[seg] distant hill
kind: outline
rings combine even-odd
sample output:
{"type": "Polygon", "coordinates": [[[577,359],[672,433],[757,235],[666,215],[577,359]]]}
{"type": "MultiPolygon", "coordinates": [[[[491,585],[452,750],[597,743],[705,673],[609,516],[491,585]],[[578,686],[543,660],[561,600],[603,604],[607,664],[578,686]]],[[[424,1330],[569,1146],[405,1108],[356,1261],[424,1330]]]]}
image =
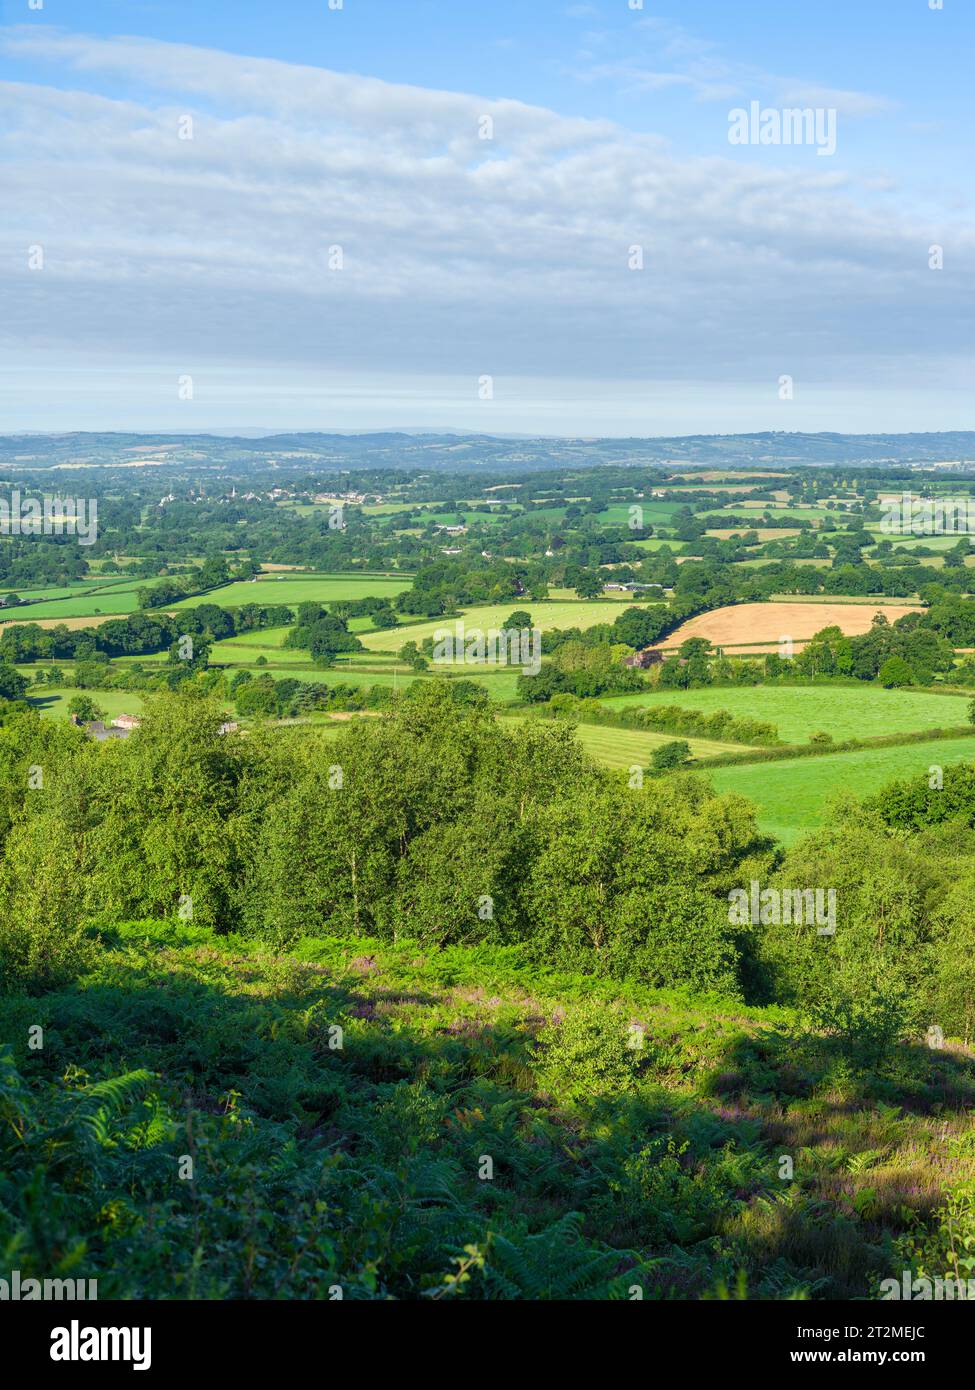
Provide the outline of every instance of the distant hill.
{"type": "Polygon", "coordinates": [[[466,471],[482,468],[491,472],[599,466],[737,467],[774,468],[801,466],[888,466],[956,464],[968,469],[975,467],[975,431],[904,434],[766,433],[647,438],[518,438],[473,434],[385,432],[354,434],[302,432],[262,435],[89,433],[0,435],[0,465],[13,469],[164,464],[202,468],[248,465],[263,468],[277,464],[292,469],[297,465],[466,471]]]}

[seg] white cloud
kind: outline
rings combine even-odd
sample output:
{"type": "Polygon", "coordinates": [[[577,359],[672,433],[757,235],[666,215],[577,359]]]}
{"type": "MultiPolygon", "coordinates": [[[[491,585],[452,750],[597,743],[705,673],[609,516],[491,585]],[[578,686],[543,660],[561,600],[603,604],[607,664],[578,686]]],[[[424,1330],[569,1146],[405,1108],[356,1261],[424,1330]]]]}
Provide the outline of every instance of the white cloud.
{"type": "Polygon", "coordinates": [[[713,41],[700,38],[673,21],[657,16],[648,16],[638,20],[621,36],[603,33],[603,53],[598,61],[591,54],[579,55],[583,65],[575,75],[585,82],[612,81],[631,91],[657,91],[672,87],[685,87],[698,101],[711,102],[756,98],[785,105],[829,106],[852,120],[884,115],[895,109],[895,103],[886,97],[862,92],[836,89],[806,80],[781,75],[727,57],[713,41]],[[610,57],[606,50],[613,47],[621,50],[620,57],[610,57]]]}
{"type": "Polygon", "coordinates": [[[0,210],[0,342],[14,359],[22,352],[153,363],[152,382],[235,363],[249,370],[293,368],[296,381],[361,372],[380,380],[507,378],[623,383],[694,381],[760,393],[783,372],[823,382],[843,363],[844,385],[916,380],[919,335],[949,359],[966,348],[973,249],[972,228],[947,213],[933,230],[890,193],[876,206],[876,180],[861,183],[815,159],[790,168],[713,158],[677,159],[661,139],[515,102],[388,83],[371,78],[139,39],[102,40],[44,30],[14,30],[0,40],[7,54],[50,63],[54,85],[0,83],[8,116],[0,135],[5,195],[0,210]],[[950,245],[951,289],[926,264],[932,239],[950,245]],[[107,75],[152,95],[118,100],[93,91],[107,75]],[[28,270],[28,246],[44,246],[44,270],[28,270]],[[626,268],[633,244],[644,247],[645,271],[626,268]],[[343,247],[345,269],[329,270],[328,247],[343,247]],[[194,139],[178,139],[180,118],[193,115],[194,139]],[[483,116],[494,120],[494,140],[477,138],[483,116]]]}

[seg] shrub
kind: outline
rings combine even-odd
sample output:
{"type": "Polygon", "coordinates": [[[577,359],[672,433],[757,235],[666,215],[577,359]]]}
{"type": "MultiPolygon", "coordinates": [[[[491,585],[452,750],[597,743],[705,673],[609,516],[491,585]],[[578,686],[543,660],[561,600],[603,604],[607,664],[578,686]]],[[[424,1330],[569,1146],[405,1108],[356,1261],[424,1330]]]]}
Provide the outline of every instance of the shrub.
{"type": "Polygon", "coordinates": [[[629,1030],[623,1016],[614,1006],[598,1001],[591,1001],[576,1007],[561,1020],[551,1022],[540,1032],[532,1053],[538,1085],[557,1099],[592,1099],[603,1094],[629,1091],[635,1083],[643,1056],[643,1049],[637,1046],[639,1035],[629,1030]]]}
{"type": "Polygon", "coordinates": [[[654,749],[651,758],[651,767],[654,772],[664,772],[681,766],[689,761],[691,756],[689,744],[685,741],[672,741],[664,744],[654,749]]]}

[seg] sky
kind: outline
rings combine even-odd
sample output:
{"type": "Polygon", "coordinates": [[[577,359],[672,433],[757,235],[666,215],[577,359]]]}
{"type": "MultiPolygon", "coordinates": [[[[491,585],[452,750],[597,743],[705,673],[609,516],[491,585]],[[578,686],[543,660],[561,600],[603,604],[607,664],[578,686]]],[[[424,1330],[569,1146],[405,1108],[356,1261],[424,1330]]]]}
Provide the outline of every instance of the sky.
{"type": "Polygon", "coordinates": [[[818,0],[808,7],[771,0],[57,0],[0,0],[0,431],[283,429],[445,429],[494,433],[636,436],[774,430],[875,432],[972,428],[975,231],[973,225],[975,2],[960,0],[818,0]],[[792,143],[784,110],[809,110],[792,143]]]}

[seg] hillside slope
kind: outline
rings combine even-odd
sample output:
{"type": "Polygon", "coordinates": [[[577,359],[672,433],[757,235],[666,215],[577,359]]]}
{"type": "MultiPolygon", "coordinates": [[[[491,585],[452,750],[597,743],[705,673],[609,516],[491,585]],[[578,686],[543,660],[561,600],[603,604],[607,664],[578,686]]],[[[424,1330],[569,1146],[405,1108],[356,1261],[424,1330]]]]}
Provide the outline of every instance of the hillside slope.
{"type": "Polygon", "coordinates": [[[100,1297],[460,1298],[697,1298],[709,1296],[871,1298],[881,1279],[908,1269],[951,1272],[959,1229],[972,1233],[974,1064],[968,1051],[904,1046],[868,1064],[851,1043],[802,1033],[792,1015],[531,970],[514,948],[453,948],[431,954],[411,942],[301,940],[287,956],[187,925],[142,922],[105,931],[94,966],[75,983],[43,994],[0,996],[0,1094],[0,1253],[30,1275],[98,1278],[100,1297]],[[951,1206],[956,1245],[948,1238],[946,1204],[951,1206]]]}

